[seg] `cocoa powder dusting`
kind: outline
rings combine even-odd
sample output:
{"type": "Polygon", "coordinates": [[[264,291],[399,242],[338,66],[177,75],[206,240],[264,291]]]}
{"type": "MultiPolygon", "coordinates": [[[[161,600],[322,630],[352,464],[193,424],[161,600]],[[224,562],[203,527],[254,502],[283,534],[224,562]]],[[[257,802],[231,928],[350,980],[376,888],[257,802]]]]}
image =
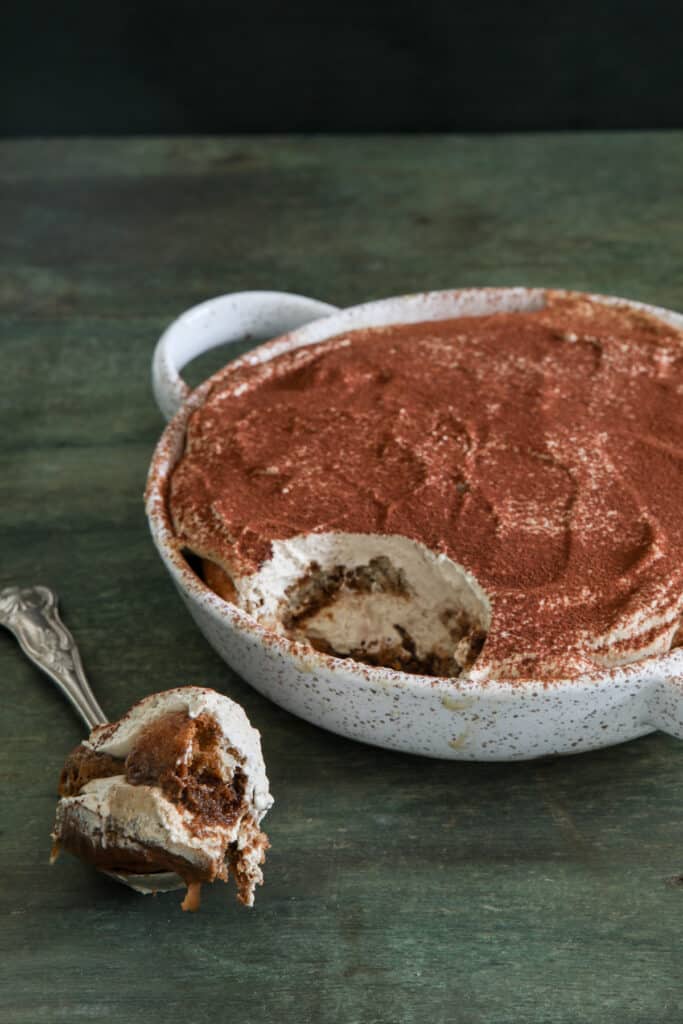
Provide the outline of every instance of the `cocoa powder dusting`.
{"type": "Polygon", "coordinates": [[[255,365],[243,362],[218,373],[203,405],[190,417],[185,452],[172,476],[167,500],[178,539],[194,552],[223,566],[231,576],[253,572],[270,556],[272,541],[310,532],[336,531],[404,535],[452,558],[473,574],[491,599],[494,619],[477,666],[512,666],[517,676],[568,674],[584,668],[617,626],[627,630],[614,641],[628,648],[629,626],[641,612],[673,622],[680,613],[683,590],[683,410],[683,334],[660,320],[620,305],[606,306],[582,297],[548,293],[545,309],[360,330],[255,365]]]}

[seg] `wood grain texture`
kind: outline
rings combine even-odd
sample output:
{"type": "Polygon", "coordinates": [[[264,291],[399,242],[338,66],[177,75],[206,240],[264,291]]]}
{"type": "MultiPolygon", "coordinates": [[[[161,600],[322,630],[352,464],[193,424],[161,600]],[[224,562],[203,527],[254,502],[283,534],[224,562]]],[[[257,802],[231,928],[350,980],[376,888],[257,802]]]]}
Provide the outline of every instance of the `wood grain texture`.
{"type": "MultiPolygon", "coordinates": [[[[681,938],[683,887],[666,882],[683,872],[683,744],[659,735],[591,755],[514,766],[443,763],[376,750],[324,733],[268,703],[228,670],[198,634],[169,583],[148,538],[142,503],[146,467],[162,424],[149,387],[150,358],[158,333],[183,308],[215,293],[244,288],[288,289],[340,304],[415,290],[477,284],[550,285],[591,289],[683,309],[683,134],[464,138],[271,138],[5,142],[0,145],[1,526],[0,584],[45,582],[55,587],[101,704],[114,716],[147,692],[184,683],[211,684],[241,702],[262,735],[276,805],[266,822],[273,846],[254,911],[242,910],[223,886],[205,893],[201,914],[183,915],[176,895],[142,899],[66,857],[47,867],[56,778],[64,756],[82,730],[55,690],[21,657],[10,634],[0,634],[1,730],[0,1021],[4,1024],[87,1021],[283,1022],[534,1024],[676,1024],[682,1019],[681,938]]],[[[191,370],[195,381],[223,360],[214,353],[191,370]]]]}

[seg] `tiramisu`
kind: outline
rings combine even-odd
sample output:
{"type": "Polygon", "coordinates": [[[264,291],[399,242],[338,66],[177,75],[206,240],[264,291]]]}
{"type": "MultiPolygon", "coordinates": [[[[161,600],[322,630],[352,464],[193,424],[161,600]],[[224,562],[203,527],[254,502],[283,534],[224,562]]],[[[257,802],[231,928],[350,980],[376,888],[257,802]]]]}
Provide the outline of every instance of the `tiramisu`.
{"type": "Polygon", "coordinates": [[[234,876],[239,901],[251,907],[255,886],[263,881],[261,867],[269,841],[259,824],[272,803],[258,734],[239,705],[210,689],[185,687],[151,695],[138,703],[118,721],[95,728],[89,738],[71,753],[61,774],[59,789],[60,796],[53,835],[55,856],[61,847],[102,869],[124,873],[176,872],[189,888],[182,909],[194,910],[198,906],[200,884],[234,876]]]}
{"type": "Polygon", "coordinates": [[[166,500],[178,547],[198,558],[207,585],[270,629],[335,656],[427,675],[519,680],[570,677],[596,666],[614,666],[669,649],[675,640],[683,603],[683,413],[683,333],[647,313],[581,296],[547,293],[543,309],[362,329],[259,361],[242,360],[217,374],[188,424],[184,454],[173,472],[166,500]]]}

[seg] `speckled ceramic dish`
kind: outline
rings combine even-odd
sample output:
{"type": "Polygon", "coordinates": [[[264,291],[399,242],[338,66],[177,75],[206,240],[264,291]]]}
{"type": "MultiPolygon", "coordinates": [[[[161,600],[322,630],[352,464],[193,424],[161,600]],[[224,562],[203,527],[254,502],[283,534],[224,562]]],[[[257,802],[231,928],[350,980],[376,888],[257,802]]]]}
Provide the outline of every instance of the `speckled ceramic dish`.
{"type": "MultiPolygon", "coordinates": [[[[171,324],[158,343],[153,364],[154,391],[161,410],[170,421],[155,452],[148,481],[147,512],[155,544],[181,596],[198,626],[223,659],[255,688],[291,712],[326,729],[372,744],[434,757],[477,760],[515,760],[584,751],[625,741],[659,729],[683,739],[683,648],[616,669],[603,669],[569,680],[509,683],[503,680],[481,684],[462,679],[436,679],[367,666],[325,655],[267,630],[241,610],[217,597],[194,573],[177,548],[165,509],[165,482],[182,452],[187,418],[203,401],[209,381],[191,392],[177,371],[207,349],[253,336],[277,338],[241,357],[249,363],[265,361],[284,351],[311,344],[353,328],[536,308],[544,302],[542,290],[502,288],[428,293],[388,299],[343,310],[296,295],[268,292],[251,292],[222,296],[192,308],[171,324]]],[[[681,328],[683,315],[631,302],[632,307],[647,310],[681,328]]],[[[593,295],[603,303],[616,300],[593,295]]]]}

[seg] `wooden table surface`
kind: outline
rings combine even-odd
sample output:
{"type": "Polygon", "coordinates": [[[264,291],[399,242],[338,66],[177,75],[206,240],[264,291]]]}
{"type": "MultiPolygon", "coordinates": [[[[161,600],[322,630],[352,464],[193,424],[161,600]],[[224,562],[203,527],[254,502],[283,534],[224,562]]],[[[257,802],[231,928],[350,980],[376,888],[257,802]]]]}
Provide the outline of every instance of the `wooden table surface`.
{"type": "MultiPolygon", "coordinates": [[[[0,244],[1,584],[45,582],[57,589],[96,692],[112,717],[148,692],[184,683],[213,685],[242,703],[260,731],[276,803],[266,822],[272,846],[254,911],[241,908],[225,886],[206,890],[200,914],[182,914],[177,895],[140,898],[66,855],[51,869],[47,864],[56,782],[62,760],[84,731],[58,693],[21,655],[9,633],[0,634],[1,832],[0,1021],[4,1024],[89,1021],[391,1024],[456,1022],[678,1024],[683,1018],[683,744],[658,734],[600,753],[515,765],[438,762],[374,749],[320,731],[270,704],[226,668],[191,623],[152,548],[141,503],[146,470],[162,421],[150,394],[149,371],[153,345],[164,326],[184,308],[216,293],[255,288],[290,290],[344,305],[392,294],[464,285],[525,284],[585,288],[683,309],[683,133],[478,137],[255,138],[11,141],[0,144],[0,244]]],[[[205,357],[189,376],[196,382],[225,356],[205,357]]]]}

